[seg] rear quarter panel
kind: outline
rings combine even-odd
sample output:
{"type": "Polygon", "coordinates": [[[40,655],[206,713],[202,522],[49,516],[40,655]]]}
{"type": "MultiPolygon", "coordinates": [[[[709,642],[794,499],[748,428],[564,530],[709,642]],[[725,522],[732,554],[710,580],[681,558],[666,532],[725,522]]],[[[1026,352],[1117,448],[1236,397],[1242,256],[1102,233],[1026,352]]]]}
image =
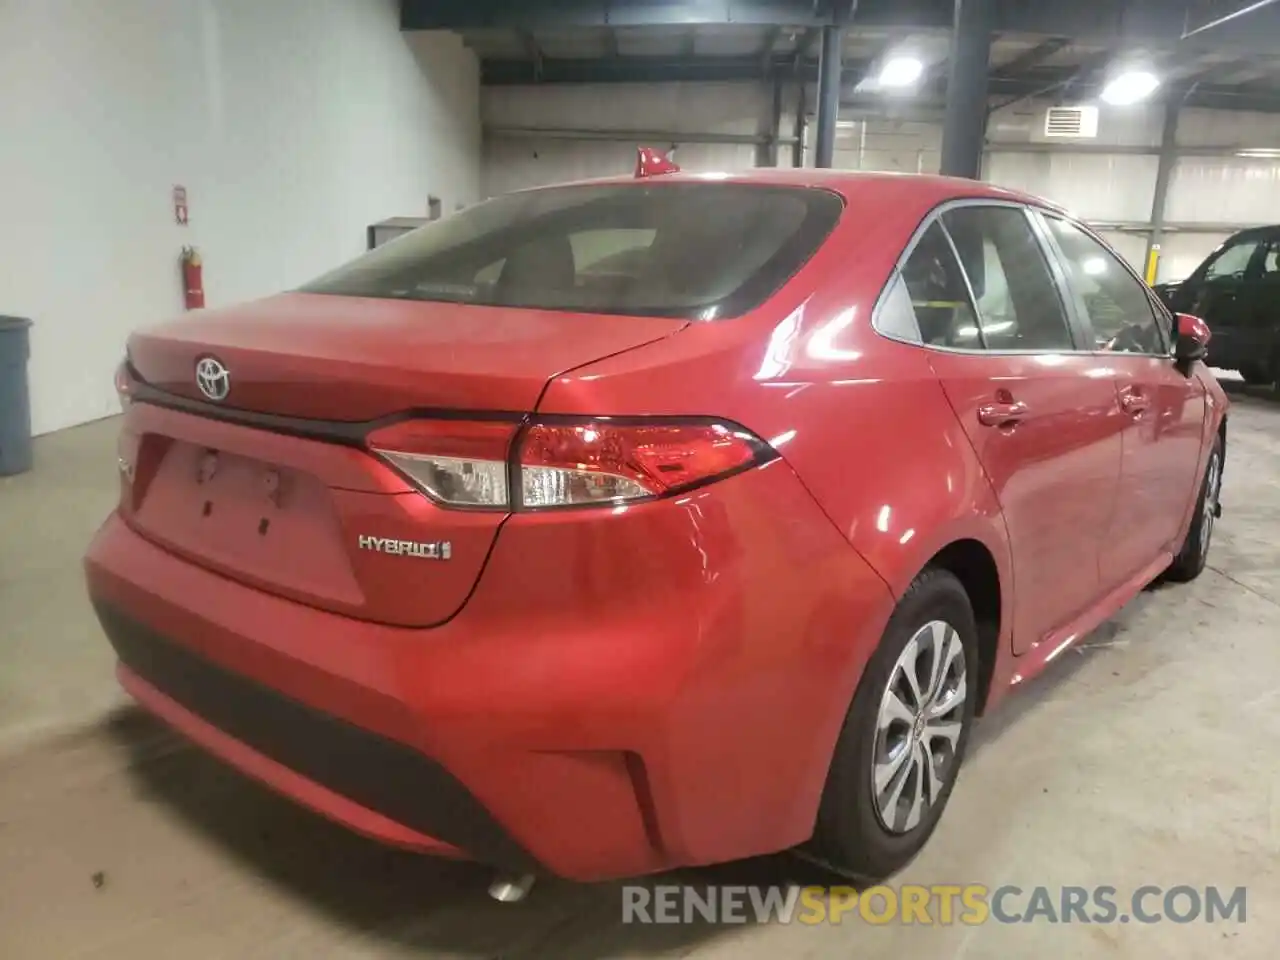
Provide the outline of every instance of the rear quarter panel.
{"type": "Polygon", "coordinates": [[[995,557],[1004,590],[1002,624],[1011,623],[1012,574],[1003,522],[993,491],[930,365],[926,349],[881,338],[871,327],[871,312],[907,240],[935,200],[911,206],[904,192],[902,209],[892,217],[863,216],[851,208],[826,243],[802,271],[758,310],[739,318],[695,324],[663,341],[571,371],[550,383],[539,406],[540,413],[719,416],[742,424],[772,444],[789,462],[829,519],[899,597],[938,550],[959,539],[978,539],[995,557]]]}

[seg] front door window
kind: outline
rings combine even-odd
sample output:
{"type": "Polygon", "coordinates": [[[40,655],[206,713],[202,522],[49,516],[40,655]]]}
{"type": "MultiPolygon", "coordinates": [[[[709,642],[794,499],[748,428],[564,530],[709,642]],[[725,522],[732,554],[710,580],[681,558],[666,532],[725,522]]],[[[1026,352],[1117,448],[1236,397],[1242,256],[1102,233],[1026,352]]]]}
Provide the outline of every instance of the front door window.
{"type": "Polygon", "coordinates": [[[1106,247],[1075,225],[1055,217],[1046,217],[1047,222],[1063,253],[1073,287],[1082,300],[1087,318],[1092,327],[1097,349],[1118,352],[1156,355],[1167,354],[1169,347],[1146,288],[1106,247]]]}

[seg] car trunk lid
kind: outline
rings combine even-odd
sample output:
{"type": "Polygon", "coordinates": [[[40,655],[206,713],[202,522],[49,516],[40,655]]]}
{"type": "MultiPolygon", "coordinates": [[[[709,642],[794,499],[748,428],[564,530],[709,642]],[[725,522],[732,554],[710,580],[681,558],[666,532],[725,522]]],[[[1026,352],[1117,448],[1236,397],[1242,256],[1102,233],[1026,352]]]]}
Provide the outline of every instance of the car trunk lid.
{"type": "Polygon", "coordinates": [[[195,367],[200,358],[215,357],[229,372],[229,393],[220,403],[225,408],[318,420],[367,421],[413,409],[526,412],[532,410],[548,380],[563,371],[664,337],[685,327],[687,320],[606,316],[528,309],[293,293],[230,309],[205,311],[134,334],[129,341],[130,361],[141,380],[165,392],[195,400],[207,400],[196,384],[195,367]]]}
{"type": "Polygon", "coordinates": [[[122,514],[137,530],[181,557],[257,588],[354,617],[410,626],[440,624],[459,610],[473,589],[506,513],[501,510],[460,510],[436,504],[358,440],[367,422],[403,416],[517,419],[534,408],[548,381],[569,369],[667,336],[683,327],[685,321],[563,314],[541,311],[298,294],[224,311],[210,311],[137,334],[130,341],[130,364],[139,384],[121,436],[122,514]],[[196,386],[195,365],[205,357],[215,357],[229,372],[226,399],[214,403],[196,386]]]}

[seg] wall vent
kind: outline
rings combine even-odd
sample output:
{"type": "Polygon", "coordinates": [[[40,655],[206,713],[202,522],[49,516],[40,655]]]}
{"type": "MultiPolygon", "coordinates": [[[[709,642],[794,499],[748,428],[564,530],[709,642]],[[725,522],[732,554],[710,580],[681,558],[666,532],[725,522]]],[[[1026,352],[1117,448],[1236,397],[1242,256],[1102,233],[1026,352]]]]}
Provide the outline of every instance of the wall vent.
{"type": "Polygon", "coordinates": [[[1097,137],[1098,123],[1098,107],[1087,106],[1061,106],[1051,107],[1045,112],[1044,137],[1051,138],[1093,139],[1097,137]]]}

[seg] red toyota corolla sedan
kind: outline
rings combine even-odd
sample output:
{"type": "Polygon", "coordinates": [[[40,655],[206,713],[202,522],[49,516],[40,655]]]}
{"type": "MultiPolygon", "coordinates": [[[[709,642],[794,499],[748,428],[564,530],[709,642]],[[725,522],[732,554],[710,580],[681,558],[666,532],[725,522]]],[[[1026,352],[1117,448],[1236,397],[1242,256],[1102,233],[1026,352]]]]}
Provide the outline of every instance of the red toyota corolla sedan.
{"type": "Polygon", "coordinates": [[[658,175],[531,190],[484,203],[390,243],[292,293],[189,317],[132,335],[118,385],[127,410],[119,448],[122,500],[87,551],[87,584],[128,691],[143,705],[228,763],[350,828],[402,847],[587,881],[733,859],[799,845],[858,876],[885,877],[925,844],[953,788],[974,720],[1158,577],[1187,581],[1203,570],[1219,506],[1228,400],[1202,362],[1209,331],[1196,318],[1170,315],[1118,255],[1061,209],[981,183],[930,177],[774,170],[732,176],[658,175]]]}

